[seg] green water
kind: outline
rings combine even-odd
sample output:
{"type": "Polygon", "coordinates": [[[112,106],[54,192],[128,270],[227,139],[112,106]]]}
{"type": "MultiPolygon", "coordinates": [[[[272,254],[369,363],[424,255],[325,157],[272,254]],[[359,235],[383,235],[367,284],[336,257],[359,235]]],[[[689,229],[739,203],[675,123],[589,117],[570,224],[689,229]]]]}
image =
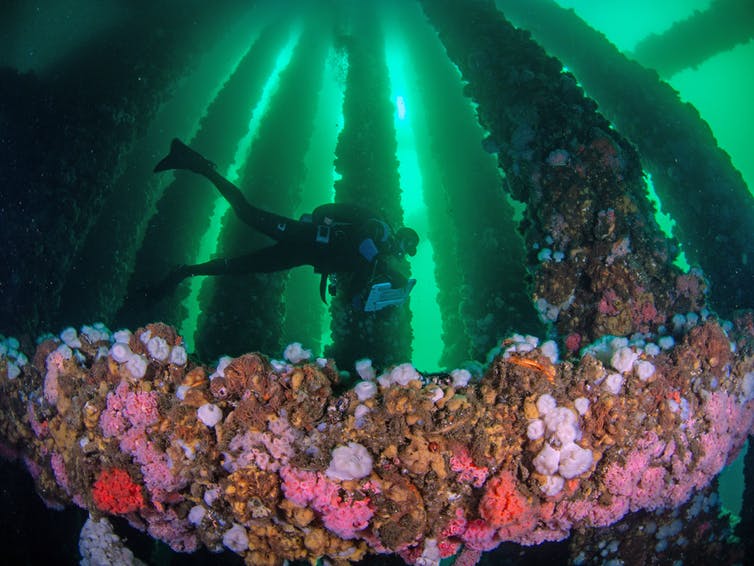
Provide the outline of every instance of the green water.
{"type": "MultiPolygon", "coordinates": [[[[742,174],[750,191],[754,195],[754,161],[751,157],[751,132],[754,124],[754,74],[749,70],[754,69],[754,40],[726,52],[716,54],[698,66],[677,72],[666,80],[680,93],[682,101],[692,103],[712,129],[719,145],[729,154],[734,165],[742,174]]],[[[598,2],[587,0],[559,0],[561,6],[574,9],[578,15],[596,29],[604,33],[610,41],[626,53],[630,53],[638,41],[651,33],[662,33],[675,22],[683,20],[697,10],[709,8],[710,0],[691,0],[660,2],[649,0],[598,2]]],[[[740,513],[743,484],[743,451],[737,460],[724,470],[719,479],[720,493],[724,507],[736,514],[740,513]]],[[[664,217],[660,222],[664,229],[672,231],[672,218],[664,217]]]]}
{"type": "MultiPolygon", "coordinates": [[[[731,157],[733,163],[741,172],[751,191],[754,186],[754,162],[751,158],[750,132],[754,124],[754,74],[745,70],[754,68],[754,41],[715,55],[693,68],[682,70],[667,78],[684,100],[693,104],[713,130],[719,144],[731,157]]],[[[128,11],[116,1],[79,0],[65,3],[47,0],[33,3],[15,3],[11,28],[0,21],[0,38],[4,39],[0,62],[44,77],[54,72],[55,65],[86,42],[116,25],[128,11]]],[[[406,219],[424,235],[427,231],[423,180],[427,176],[417,155],[418,144],[427,143],[417,135],[415,120],[419,95],[415,90],[414,71],[406,59],[406,28],[398,25],[397,4],[383,2],[376,4],[384,35],[398,149],[400,183],[406,219]]],[[[585,0],[560,0],[560,6],[572,9],[591,26],[605,34],[609,41],[628,54],[649,34],[662,33],[694,13],[710,8],[711,0],[619,0],[608,2],[585,0]]],[[[423,238],[417,257],[410,262],[420,284],[411,302],[414,327],[413,359],[417,366],[430,371],[440,369],[439,354],[442,349],[440,314],[436,305],[434,251],[427,237],[423,238]]],[[[331,195],[335,173],[332,165],[335,143],[342,126],[342,83],[334,88],[325,86],[319,94],[319,113],[313,128],[319,133],[306,158],[308,174],[303,183],[303,199],[299,213],[311,210],[319,202],[306,202],[306,196],[325,183],[331,195]]],[[[244,159],[274,89],[275,79],[289,61],[284,52],[296,43],[293,37],[290,44],[283,51],[261,99],[247,102],[253,111],[246,139],[240,142],[235,163],[226,173],[232,178],[244,165],[244,159]]],[[[202,244],[194,259],[198,262],[211,258],[216,248],[218,219],[227,213],[226,203],[218,199],[211,228],[202,238],[202,244]]],[[[189,315],[179,326],[191,347],[197,323],[199,281],[194,281],[188,304],[189,315]]],[[[246,38],[231,30],[238,38],[237,61],[259,32],[259,25],[249,26],[246,38]]],[[[328,342],[329,315],[323,310],[322,336],[311,340],[324,345],[328,342]]],[[[215,69],[228,67],[226,78],[231,75],[233,59],[226,56],[210,65],[215,69]]],[[[274,10],[263,6],[254,16],[286,12],[286,3],[278,3],[274,10]]],[[[195,131],[194,127],[174,132],[190,141],[195,131]]],[[[225,81],[215,78],[207,90],[217,93],[225,81]]],[[[301,273],[302,285],[316,285],[316,277],[301,273]]],[[[661,218],[661,224],[670,231],[672,218],[661,218]]],[[[285,331],[289,339],[307,340],[291,331],[285,331]]],[[[343,81],[347,65],[339,69],[343,81]]]]}
{"type": "MultiPolygon", "coordinates": [[[[245,156],[248,156],[252,142],[256,135],[261,121],[267,110],[279,83],[280,75],[289,63],[301,30],[297,28],[292,31],[290,39],[278,56],[274,69],[264,86],[261,97],[258,101],[254,101],[253,110],[246,134],[238,144],[233,161],[223,175],[234,184],[238,182],[239,172],[243,165],[245,156]]],[[[230,206],[224,198],[218,196],[215,202],[209,227],[202,237],[200,247],[193,263],[203,263],[214,257],[217,253],[223,216],[230,213],[230,206]]],[[[195,335],[200,310],[199,301],[199,294],[202,282],[201,278],[192,278],[189,283],[191,289],[190,294],[185,303],[188,314],[179,326],[179,331],[185,338],[190,351],[194,350],[195,335]]]]}
{"type": "MultiPolygon", "coordinates": [[[[730,154],[733,163],[744,176],[750,191],[754,185],[754,162],[751,158],[751,129],[754,125],[754,73],[745,70],[754,68],[754,42],[750,41],[727,52],[716,54],[694,69],[685,69],[668,78],[669,84],[679,91],[682,99],[693,104],[713,130],[719,145],[730,154]]],[[[652,33],[659,34],[667,30],[676,22],[682,21],[697,11],[703,11],[710,6],[712,0],[680,0],[659,2],[650,0],[599,2],[588,0],[561,0],[557,3],[566,8],[571,8],[592,27],[600,31],[624,53],[630,53],[640,40],[652,33]]]]}
{"type": "MultiPolygon", "coordinates": [[[[754,43],[750,42],[716,54],[693,68],[684,69],[664,78],[679,92],[682,100],[692,103],[712,129],[720,146],[729,154],[735,167],[742,173],[750,191],[754,192],[754,161],[751,157],[751,132],[754,127],[754,43]]],[[[0,31],[4,32],[0,63],[47,77],[53,73],[58,63],[90,39],[114,26],[127,11],[120,2],[87,0],[63,2],[47,1],[17,4],[12,29],[6,28],[0,15],[0,31]]],[[[376,5],[383,29],[397,143],[402,203],[406,222],[424,236],[429,231],[424,192],[428,171],[423,171],[419,151],[424,140],[416,122],[421,94],[416,91],[415,70],[407,61],[405,27],[399,26],[393,3],[380,1],[376,5]]],[[[559,0],[560,6],[572,9],[591,26],[605,34],[608,40],[628,55],[650,33],[660,34],[697,11],[709,9],[712,0],[612,0],[559,0]]],[[[315,186],[331,197],[336,174],[332,162],[339,132],[343,129],[343,82],[347,67],[339,64],[337,52],[331,48],[325,79],[320,90],[312,144],[306,157],[307,176],[304,180],[299,213],[307,212],[328,198],[311,200],[306,195],[316,195],[315,186]]],[[[420,282],[410,304],[414,329],[413,364],[425,371],[441,370],[440,357],[443,347],[434,260],[437,252],[425,236],[412,263],[413,274],[420,282]]],[[[224,173],[234,181],[243,167],[257,130],[274,95],[278,78],[288,64],[299,35],[294,29],[288,44],[281,51],[259,99],[248,101],[251,116],[245,137],[240,140],[231,166],[224,173]]],[[[218,199],[212,212],[211,228],[202,234],[194,262],[206,261],[217,251],[220,219],[229,212],[226,201],[218,199]]],[[[198,298],[201,279],[195,280],[187,303],[188,316],[178,324],[192,350],[200,310],[198,298]]],[[[737,490],[730,487],[740,483],[740,465],[723,478],[726,505],[737,513],[737,490]]],[[[321,336],[307,338],[320,344],[314,355],[320,355],[329,338],[329,311],[322,307],[321,336]]],[[[175,134],[190,140],[196,132],[198,117],[192,115],[175,134]]],[[[314,289],[319,278],[299,268],[291,276],[301,279],[301,288],[314,289]]],[[[208,86],[206,91],[194,94],[196,99],[209,97],[206,107],[222,86],[224,78],[208,86]]],[[[210,65],[215,69],[224,66],[228,77],[234,69],[227,58],[210,65]]],[[[288,324],[286,339],[306,341],[307,337],[296,336],[294,324],[288,324]]],[[[660,224],[671,234],[673,221],[669,216],[659,216],[660,224]]],[[[248,47],[260,29],[250,30],[242,42],[248,47]]],[[[236,62],[244,50],[239,46],[236,62]]],[[[282,2],[277,8],[287,9],[282,2]]]]}
{"type": "Polygon", "coordinates": [[[751,136],[754,125],[754,73],[744,70],[754,68],[754,41],[747,44],[739,46],[728,52],[716,55],[705,62],[696,69],[689,69],[679,72],[669,80],[670,84],[679,91],[683,100],[689,102],[695,106],[712,129],[720,147],[729,153],[734,165],[742,174],[750,190],[754,195],[754,161],[751,157],[751,136]]]}

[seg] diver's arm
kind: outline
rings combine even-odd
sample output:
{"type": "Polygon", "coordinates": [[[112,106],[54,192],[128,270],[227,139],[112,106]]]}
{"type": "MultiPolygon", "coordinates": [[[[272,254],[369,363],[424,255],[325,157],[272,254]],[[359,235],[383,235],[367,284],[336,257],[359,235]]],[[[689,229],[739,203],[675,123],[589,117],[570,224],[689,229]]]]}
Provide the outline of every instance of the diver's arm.
{"type": "Polygon", "coordinates": [[[165,279],[169,280],[179,282],[186,278],[196,276],[239,275],[253,273],[260,270],[259,262],[254,261],[261,253],[258,251],[232,258],[218,258],[197,264],[186,265],[182,265],[175,267],[165,279]]]}
{"type": "Polygon", "coordinates": [[[397,259],[394,254],[394,248],[392,240],[389,236],[389,231],[384,224],[378,221],[373,221],[364,226],[363,238],[360,242],[358,250],[364,265],[363,270],[369,273],[365,279],[365,283],[374,279],[375,275],[384,275],[395,289],[403,287],[408,283],[408,278],[401,273],[395,266],[397,259]]]}
{"type": "Polygon", "coordinates": [[[358,233],[358,252],[367,262],[374,263],[379,255],[388,254],[392,252],[390,228],[383,222],[375,218],[372,218],[361,224],[358,233]]]}
{"type": "Polygon", "coordinates": [[[393,288],[404,288],[408,283],[408,278],[396,268],[394,266],[396,259],[392,256],[387,256],[379,255],[376,260],[375,272],[384,275],[388,280],[393,288]]]}

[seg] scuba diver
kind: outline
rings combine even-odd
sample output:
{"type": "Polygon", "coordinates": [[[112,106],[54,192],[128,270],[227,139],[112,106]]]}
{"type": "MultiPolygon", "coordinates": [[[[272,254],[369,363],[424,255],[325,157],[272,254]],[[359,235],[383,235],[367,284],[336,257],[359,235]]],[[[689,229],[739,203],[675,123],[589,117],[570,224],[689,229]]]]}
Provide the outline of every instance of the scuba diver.
{"type": "Polygon", "coordinates": [[[169,154],[155,166],[154,171],[187,170],[206,177],[230,204],[237,217],[250,226],[275,240],[276,244],[233,258],[219,258],[203,263],[175,267],[159,284],[144,290],[150,300],[159,300],[171,291],[185,278],[198,275],[226,275],[276,272],[303,265],[310,265],[321,275],[320,296],[326,304],[326,289],[332,295],[336,293],[337,274],[352,274],[349,289],[354,307],[368,312],[404,302],[416,281],[403,276],[391,264],[406,254],[414,257],[419,240],[418,234],[412,228],[402,227],[395,231],[383,220],[367,209],[358,205],[339,203],[325,204],[296,220],[263,210],[250,204],[236,186],[217,172],[215,164],[177,139],[173,139],[169,154]]]}

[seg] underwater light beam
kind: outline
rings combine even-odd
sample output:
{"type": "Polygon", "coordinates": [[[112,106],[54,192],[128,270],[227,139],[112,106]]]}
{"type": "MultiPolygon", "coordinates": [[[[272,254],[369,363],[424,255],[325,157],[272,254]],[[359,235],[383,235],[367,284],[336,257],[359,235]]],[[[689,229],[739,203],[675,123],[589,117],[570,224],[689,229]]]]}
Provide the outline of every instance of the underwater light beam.
{"type": "Polygon", "coordinates": [[[396,97],[396,101],[397,113],[398,120],[403,121],[406,116],[406,112],[405,99],[400,95],[396,97]]]}
{"type": "MultiPolygon", "coordinates": [[[[343,107],[345,95],[345,75],[347,75],[347,64],[345,56],[340,54],[334,47],[330,46],[323,72],[323,79],[319,94],[317,113],[314,122],[313,134],[305,158],[306,176],[302,184],[301,199],[297,212],[298,216],[310,212],[323,203],[335,201],[334,183],[340,176],[335,169],[336,148],[338,140],[344,125],[343,107]]],[[[286,294],[295,290],[297,285],[309,289],[318,288],[320,275],[302,267],[291,271],[286,288],[286,294]]],[[[331,332],[331,311],[323,305],[320,306],[321,320],[320,331],[317,337],[322,348],[332,341],[331,332]]],[[[289,330],[290,342],[301,340],[306,336],[296,336],[289,330]]]]}
{"type": "Polygon", "coordinates": [[[439,358],[443,351],[441,331],[442,325],[437,299],[438,291],[435,276],[434,254],[431,243],[427,238],[429,224],[422,192],[423,180],[416,150],[416,142],[409,111],[410,104],[408,66],[404,56],[405,48],[394,30],[385,34],[386,59],[391,85],[391,98],[396,103],[395,124],[399,173],[402,191],[401,196],[405,222],[418,231],[422,238],[411,264],[413,273],[418,275],[417,291],[413,295],[409,304],[412,311],[413,328],[422,330],[414,333],[413,356],[415,365],[428,370],[439,368],[439,358]]]}
{"type": "MultiPolygon", "coordinates": [[[[295,25],[291,31],[288,41],[278,55],[274,69],[266,81],[261,95],[252,112],[246,134],[238,143],[233,161],[225,173],[225,177],[234,183],[238,180],[240,171],[248,156],[252,144],[257,134],[262,119],[268,110],[272,99],[279,85],[280,76],[289,64],[301,34],[301,25],[295,25]]],[[[224,198],[218,197],[215,202],[209,227],[201,239],[195,263],[202,263],[211,259],[217,252],[223,217],[231,207],[224,198]]],[[[189,282],[190,291],[184,303],[188,314],[184,320],[178,325],[181,333],[190,349],[194,348],[195,337],[200,309],[199,302],[199,294],[204,278],[192,277],[189,282]]]]}
{"type": "MultiPolygon", "coordinates": [[[[262,26],[268,21],[253,7],[246,16],[238,21],[234,29],[241,30],[237,33],[243,36],[248,48],[238,50],[238,55],[229,63],[220,55],[210,58],[202,64],[206,66],[211,66],[216,69],[224,65],[228,67],[221,80],[216,81],[214,87],[210,89],[208,98],[204,106],[204,110],[200,117],[196,119],[187,138],[193,141],[201,128],[203,123],[207,118],[208,112],[231,78],[235,76],[239,67],[254,47],[261,34],[262,26]]],[[[198,77],[197,80],[208,80],[209,77],[198,77]]]]}
{"type": "MultiPolygon", "coordinates": [[[[647,197],[653,204],[655,209],[654,215],[655,219],[663,233],[670,239],[675,238],[674,231],[675,233],[676,222],[670,214],[665,211],[660,198],[655,189],[651,173],[645,170],[644,175],[646,185],[647,197]]],[[[678,267],[685,272],[689,271],[690,267],[681,243],[678,239],[678,244],[680,251],[673,263],[678,267]]]]}

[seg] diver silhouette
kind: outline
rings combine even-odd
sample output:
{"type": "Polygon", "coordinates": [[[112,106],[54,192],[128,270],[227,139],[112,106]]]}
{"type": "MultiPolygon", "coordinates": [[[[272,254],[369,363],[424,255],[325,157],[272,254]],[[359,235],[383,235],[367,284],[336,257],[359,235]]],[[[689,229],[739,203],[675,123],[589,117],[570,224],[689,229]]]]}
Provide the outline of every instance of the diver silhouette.
{"type": "Polygon", "coordinates": [[[419,240],[418,234],[412,228],[402,227],[394,232],[389,224],[365,207],[344,203],[324,204],[297,220],[276,214],[251,205],[237,186],[218,173],[213,163],[177,139],[173,139],[169,154],[155,166],[154,171],[187,170],[206,177],[228,202],[239,219],[251,227],[275,240],[276,244],[233,258],[219,258],[198,264],[177,266],[158,284],[143,290],[152,302],[162,299],[187,277],[276,272],[309,264],[321,275],[320,296],[326,304],[326,289],[334,296],[338,274],[352,274],[348,287],[353,306],[366,311],[372,311],[404,302],[416,282],[406,278],[392,264],[405,254],[414,257],[419,240]]]}

